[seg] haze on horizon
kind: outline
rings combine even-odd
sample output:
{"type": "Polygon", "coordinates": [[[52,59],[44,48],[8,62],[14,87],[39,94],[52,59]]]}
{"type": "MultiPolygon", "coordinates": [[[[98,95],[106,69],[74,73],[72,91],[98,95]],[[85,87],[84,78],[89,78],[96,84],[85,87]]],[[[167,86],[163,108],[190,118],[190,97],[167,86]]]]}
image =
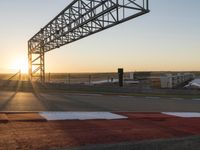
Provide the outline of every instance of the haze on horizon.
{"type": "MultiPolygon", "coordinates": [[[[200,52],[200,8],[200,0],[174,0],[150,0],[150,13],[94,35],[88,37],[58,49],[46,53],[46,72],[114,72],[117,68],[122,67],[127,71],[200,71],[200,58],[199,60],[200,52]]],[[[10,0],[0,0],[0,22],[1,26],[0,31],[0,38],[1,42],[0,47],[0,73],[13,71],[22,69],[26,72],[27,66],[27,41],[62,10],[70,3],[70,1],[62,0],[28,0],[18,0],[14,1],[10,0]]]]}

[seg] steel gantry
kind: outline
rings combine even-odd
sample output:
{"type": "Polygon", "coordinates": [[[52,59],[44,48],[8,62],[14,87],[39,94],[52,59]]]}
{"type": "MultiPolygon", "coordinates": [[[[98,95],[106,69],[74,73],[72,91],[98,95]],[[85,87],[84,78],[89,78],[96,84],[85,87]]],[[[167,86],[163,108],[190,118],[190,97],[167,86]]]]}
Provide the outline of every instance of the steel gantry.
{"type": "Polygon", "coordinates": [[[53,19],[28,41],[28,47],[29,69],[29,76],[32,81],[35,78],[40,80],[41,82],[45,82],[45,53],[52,50],[60,47],[93,34],[111,27],[129,20],[140,16],[149,12],[149,5],[148,0],[73,0],[70,4],[53,19]]]}

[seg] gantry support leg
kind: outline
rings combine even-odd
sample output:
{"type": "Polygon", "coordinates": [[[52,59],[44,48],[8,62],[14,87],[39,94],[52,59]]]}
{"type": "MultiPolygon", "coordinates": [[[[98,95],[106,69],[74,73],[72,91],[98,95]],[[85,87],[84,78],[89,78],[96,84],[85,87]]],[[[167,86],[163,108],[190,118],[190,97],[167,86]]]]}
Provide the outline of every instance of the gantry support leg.
{"type": "Polygon", "coordinates": [[[45,56],[44,47],[42,47],[40,53],[40,81],[43,83],[45,83],[45,56]]]}
{"type": "Polygon", "coordinates": [[[29,68],[28,72],[29,80],[32,81],[32,54],[29,48],[28,53],[28,68],[29,68]]]}
{"type": "Polygon", "coordinates": [[[39,78],[40,82],[44,83],[45,81],[45,56],[44,47],[42,47],[41,46],[40,51],[39,53],[32,53],[30,50],[30,48],[28,53],[29,63],[29,78],[31,81],[36,80],[38,80],[39,78]]]}

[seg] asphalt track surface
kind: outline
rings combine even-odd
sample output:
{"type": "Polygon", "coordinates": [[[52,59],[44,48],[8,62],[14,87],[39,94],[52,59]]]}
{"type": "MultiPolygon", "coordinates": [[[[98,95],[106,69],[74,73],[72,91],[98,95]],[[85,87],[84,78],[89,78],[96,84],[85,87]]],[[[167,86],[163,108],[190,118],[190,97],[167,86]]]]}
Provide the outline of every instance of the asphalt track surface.
{"type": "Polygon", "coordinates": [[[151,150],[149,147],[152,147],[152,150],[166,148],[171,150],[173,143],[175,148],[173,150],[186,148],[191,147],[191,150],[196,150],[199,146],[199,140],[200,130],[199,126],[200,120],[199,118],[185,118],[169,116],[154,112],[199,112],[200,108],[200,99],[186,99],[177,97],[171,98],[160,97],[111,95],[97,94],[90,94],[55,92],[16,92],[0,91],[0,150],[11,149],[25,149],[29,150],[36,149],[59,149],[73,150],[76,146],[75,150],[83,149],[84,145],[86,150],[103,149],[123,149],[132,150],[134,146],[137,149],[146,149],[151,150]],[[103,111],[114,112],[128,117],[128,119],[110,120],[92,120],[82,121],[78,120],[58,121],[47,121],[37,115],[38,111],[103,111]],[[28,111],[29,113],[18,114],[17,111],[28,111]],[[173,140],[169,142],[164,140],[170,140],[174,138],[178,138],[178,142],[173,140]],[[137,142],[142,142],[147,140],[146,144],[142,143],[138,146],[137,142]],[[194,139],[188,140],[187,138],[195,135],[194,139]],[[148,140],[155,139],[156,143],[148,140]],[[183,137],[183,141],[179,139],[183,137]],[[122,144],[116,146],[117,143],[122,144]],[[144,113],[146,112],[153,112],[151,113],[144,113]]]}
{"type": "Polygon", "coordinates": [[[199,112],[200,108],[200,99],[185,99],[176,97],[172,98],[156,97],[142,97],[126,96],[112,95],[92,94],[66,93],[60,92],[62,93],[55,92],[43,93],[21,92],[8,92],[0,91],[0,111],[114,111],[118,111],[125,112],[123,111],[148,112],[199,112]]]}

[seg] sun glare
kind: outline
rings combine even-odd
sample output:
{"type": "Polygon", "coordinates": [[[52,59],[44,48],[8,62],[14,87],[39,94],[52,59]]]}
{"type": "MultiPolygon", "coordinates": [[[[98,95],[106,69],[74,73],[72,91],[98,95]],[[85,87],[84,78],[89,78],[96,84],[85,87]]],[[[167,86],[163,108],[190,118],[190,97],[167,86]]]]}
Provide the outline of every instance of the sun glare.
{"type": "Polygon", "coordinates": [[[28,65],[27,60],[23,59],[18,59],[20,60],[15,60],[11,66],[11,70],[12,68],[14,72],[16,70],[17,71],[21,71],[21,73],[28,73],[28,65]]]}

